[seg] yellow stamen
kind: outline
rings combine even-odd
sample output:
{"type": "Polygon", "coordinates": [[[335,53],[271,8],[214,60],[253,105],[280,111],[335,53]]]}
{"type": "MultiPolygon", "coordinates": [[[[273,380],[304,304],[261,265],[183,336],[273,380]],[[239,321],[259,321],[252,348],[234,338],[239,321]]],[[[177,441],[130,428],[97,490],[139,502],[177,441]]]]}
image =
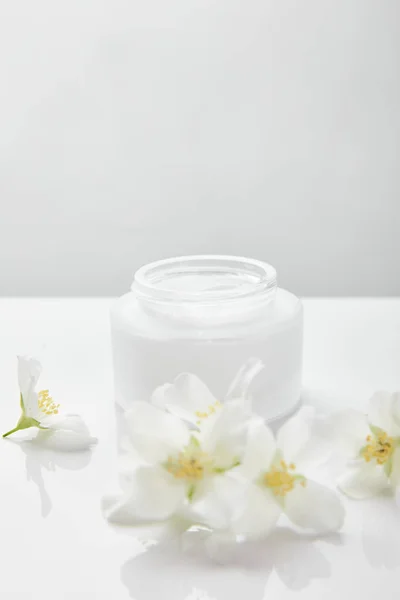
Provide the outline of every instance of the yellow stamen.
{"type": "Polygon", "coordinates": [[[296,465],[292,463],[288,466],[284,460],[281,460],[278,465],[272,466],[270,470],[263,475],[263,483],[272,490],[275,496],[283,497],[294,488],[296,480],[300,480],[301,485],[305,487],[306,483],[306,479],[301,476],[289,473],[289,469],[295,471],[296,465]]]}
{"type": "Polygon", "coordinates": [[[369,442],[361,451],[361,455],[365,460],[366,462],[370,462],[371,460],[376,459],[377,464],[384,465],[391,457],[394,450],[394,439],[388,436],[387,432],[382,431],[373,437],[371,435],[367,436],[366,441],[369,442]]]}
{"type": "Polygon", "coordinates": [[[206,453],[202,452],[200,448],[189,444],[186,448],[175,457],[169,457],[165,465],[166,470],[178,479],[183,479],[191,482],[201,480],[207,470],[209,470],[212,466],[212,458],[206,453]]]}
{"type": "Polygon", "coordinates": [[[218,401],[217,401],[213,404],[209,405],[209,406],[206,412],[196,411],[195,415],[200,419],[204,419],[210,416],[216,412],[216,410],[222,406],[220,402],[218,401]]]}
{"type": "Polygon", "coordinates": [[[43,390],[38,393],[38,407],[41,412],[48,416],[54,415],[58,414],[59,410],[60,404],[55,404],[52,397],[49,394],[49,390],[43,390]]]}

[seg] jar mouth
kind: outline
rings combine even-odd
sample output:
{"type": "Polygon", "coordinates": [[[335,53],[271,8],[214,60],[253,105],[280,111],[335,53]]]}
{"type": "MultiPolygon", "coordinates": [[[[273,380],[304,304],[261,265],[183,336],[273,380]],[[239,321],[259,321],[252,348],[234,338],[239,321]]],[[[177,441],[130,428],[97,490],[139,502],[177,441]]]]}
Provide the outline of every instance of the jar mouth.
{"type": "Polygon", "coordinates": [[[276,271],[272,266],[259,260],[240,257],[220,255],[198,255],[171,258],[150,263],[140,268],[136,273],[131,289],[142,298],[155,303],[183,303],[210,305],[235,302],[248,299],[262,297],[264,301],[275,295],[276,287],[276,271]]]}

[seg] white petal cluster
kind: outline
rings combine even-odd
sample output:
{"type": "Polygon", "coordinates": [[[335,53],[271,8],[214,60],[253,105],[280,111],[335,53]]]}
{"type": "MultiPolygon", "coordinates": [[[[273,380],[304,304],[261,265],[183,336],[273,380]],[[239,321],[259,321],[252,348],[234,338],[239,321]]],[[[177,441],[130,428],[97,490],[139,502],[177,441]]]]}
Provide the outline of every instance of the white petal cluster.
{"type": "Polygon", "coordinates": [[[269,534],[283,513],[296,526],[317,534],[339,530],[343,523],[344,511],[337,494],[309,478],[309,469],[326,458],[326,441],[320,431],[312,408],[303,408],[281,428],[276,437],[260,418],[251,412],[248,391],[250,383],[261,367],[259,361],[249,360],[240,371],[226,397],[221,401],[216,399],[204,383],[193,374],[181,374],[174,382],[156,389],[150,402],[135,402],[125,416],[129,437],[130,451],[123,457],[121,469],[122,494],[107,503],[106,517],[112,522],[126,525],[173,520],[190,526],[197,525],[234,538],[255,539],[269,534]]]}

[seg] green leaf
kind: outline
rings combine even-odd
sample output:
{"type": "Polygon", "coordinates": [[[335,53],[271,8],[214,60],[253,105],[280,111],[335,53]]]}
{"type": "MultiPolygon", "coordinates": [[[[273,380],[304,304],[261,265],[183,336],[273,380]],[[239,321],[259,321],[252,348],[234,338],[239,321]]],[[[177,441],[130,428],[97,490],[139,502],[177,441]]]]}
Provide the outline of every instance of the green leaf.
{"type": "Polygon", "coordinates": [[[20,406],[23,414],[25,414],[25,409],[22,393],[20,393],[20,406]]]}

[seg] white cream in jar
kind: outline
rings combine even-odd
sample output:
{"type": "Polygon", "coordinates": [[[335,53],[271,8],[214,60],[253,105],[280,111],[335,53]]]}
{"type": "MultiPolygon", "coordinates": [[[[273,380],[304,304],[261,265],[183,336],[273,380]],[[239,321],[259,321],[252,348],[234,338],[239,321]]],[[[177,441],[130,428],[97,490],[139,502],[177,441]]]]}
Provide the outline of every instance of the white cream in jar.
{"type": "Polygon", "coordinates": [[[130,292],[118,299],[112,309],[111,317],[117,415],[127,409],[133,401],[149,399],[157,386],[174,380],[182,372],[194,373],[203,380],[216,398],[223,398],[240,367],[250,358],[260,359],[265,367],[253,381],[251,387],[254,410],[268,420],[279,418],[292,411],[299,401],[301,388],[302,350],[302,306],[300,300],[289,292],[277,287],[275,268],[263,262],[245,258],[225,256],[190,256],[163,260],[146,265],[137,271],[130,292]]]}

